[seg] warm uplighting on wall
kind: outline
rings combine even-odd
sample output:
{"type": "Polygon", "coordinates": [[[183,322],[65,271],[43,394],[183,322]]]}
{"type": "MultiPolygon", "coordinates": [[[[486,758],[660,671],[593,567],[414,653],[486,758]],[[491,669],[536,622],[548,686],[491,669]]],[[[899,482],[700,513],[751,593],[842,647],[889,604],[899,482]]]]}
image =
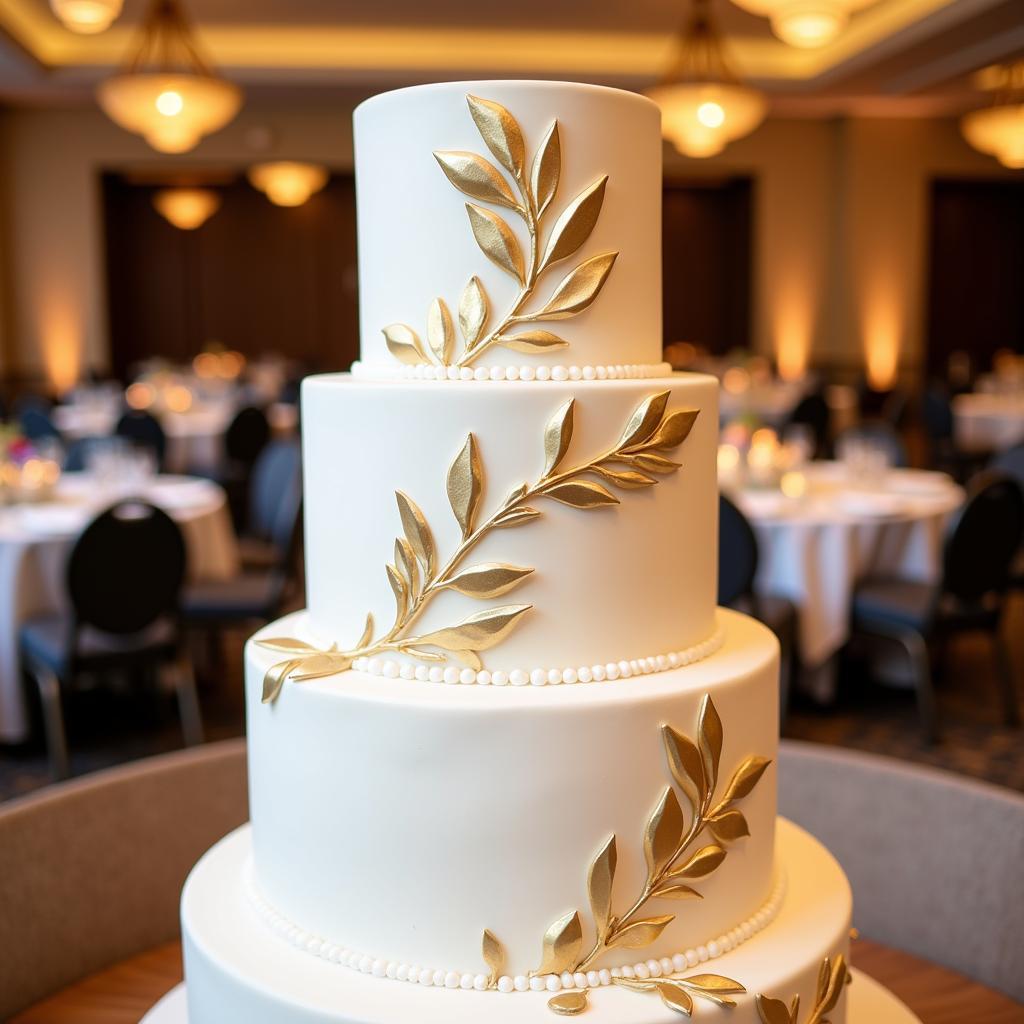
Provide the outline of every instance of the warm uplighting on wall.
{"type": "Polygon", "coordinates": [[[41,316],[42,358],[48,380],[53,391],[62,395],[73,389],[79,381],[81,370],[83,341],[78,319],[70,304],[53,295],[44,298],[41,316]]]}
{"type": "Polygon", "coordinates": [[[781,287],[775,297],[773,332],[775,356],[779,374],[785,381],[799,380],[805,375],[810,353],[812,322],[812,299],[805,289],[781,287]]]}
{"type": "Polygon", "coordinates": [[[173,226],[183,230],[195,230],[208,220],[221,206],[221,198],[217,193],[207,189],[189,188],[162,189],[154,194],[152,202],[156,210],[173,226]]]}
{"type": "Polygon", "coordinates": [[[868,383],[875,391],[887,391],[895,384],[899,359],[901,328],[901,320],[897,295],[879,282],[868,291],[862,324],[868,383]]]}
{"type": "Polygon", "coordinates": [[[81,34],[95,34],[104,31],[120,15],[124,0],[50,0],[50,5],[55,15],[69,30],[81,34]]]}
{"type": "Polygon", "coordinates": [[[754,14],[769,19],[773,33],[784,42],[795,47],[809,49],[821,47],[832,41],[845,27],[852,12],[868,6],[876,0],[733,0],[738,6],[754,14]]]}
{"type": "Polygon", "coordinates": [[[287,207],[294,207],[302,205],[315,193],[324,187],[328,179],[328,172],[325,167],[314,164],[291,161],[276,161],[255,165],[248,171],[248,178],[253,187],[266,194],[267,198],[276,205],[287,207]]]}

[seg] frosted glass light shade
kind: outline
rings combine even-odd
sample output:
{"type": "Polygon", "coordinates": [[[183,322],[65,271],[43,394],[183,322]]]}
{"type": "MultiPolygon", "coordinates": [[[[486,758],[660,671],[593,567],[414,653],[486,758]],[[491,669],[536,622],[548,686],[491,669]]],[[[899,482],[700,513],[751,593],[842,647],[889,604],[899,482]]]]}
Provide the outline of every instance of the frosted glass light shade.
{"type": "Polygon", "coordinates": [[[734,0],[737,6],[757,16],[768,18],[773,32],[779,39],[794,47],[809,49],[823,46],[834,40],[845,27],[851,14],[872,4],[877,0],[734,0]]]}
{"type": "Polygon", "coordinates": [[[730,142],[751,133],[763,120],[766,110],[765,98],[757,91],[735,84],[720,82],[694,82],[653,87],[645,93],[662,109],[662,133],[683,155],[700,158],[716,155],[730,142]]]}
{"type": "Polygon", "coordinates": [[[316,192],[322,189],[328,180],[328,170],[320,165],[290,161],[274,161],[253,166],[248,173],[249,182],[257,189],[265,193],[270,201],[279,206],[293,207],[302,205],[316,192]]]}
{"type": "Polygon", "coordinates": [[[105,31],[121,12],[124,0],[50,0],[51,9],[67,29],[82,34],[94,34],[105,31]]]}
{"type": "Polygon", "coordinates": [[[195,188],[172,188],[158,191],[153,197],[153,206],[172,225],[183,230],[195,230],[208,220],[221,206],[221,197],[211,190],[195,188]]]}
{"type": "Polygon", "coordinates": [[[961,119],[961,129],[968,143],[979,151],[992,155],[1008,168],[1019,169],[1024,168],[1024,103],[1006,103],[992,106],[968,113],[961,119]]]}

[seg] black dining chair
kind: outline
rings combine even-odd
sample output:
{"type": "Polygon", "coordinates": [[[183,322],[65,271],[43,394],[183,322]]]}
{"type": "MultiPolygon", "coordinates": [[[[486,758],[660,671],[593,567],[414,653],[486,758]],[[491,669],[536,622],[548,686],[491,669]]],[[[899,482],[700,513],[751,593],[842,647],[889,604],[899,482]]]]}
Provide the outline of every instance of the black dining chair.
{"type": "Polygon", "coordinates": [[[840,454],[845,441],[861,441],[870,443],[884,451],[891,466],[903,469],[910,464],[906,445],[897,430],[888,423],[880,421],[871,421],[849,427],[838,434],[835,441],[836,452],[840,454]]]}
{"type": "Polygon", "coordinates": [[[1024,536],[1024,495],[1016,482],[1004,475],[988,471],[975,478],[966,501],[949,525],[944,545],[941,577],[938,584],[885,576],[863,580],[854,592],[852,608],[853,632],[883,637],[901,645],[910,658],[922,727],[927,742],[934,742],[939,734],[929,645],[963,632],[987,633],[993,645],[1006,724],[1018,726],[1020,719],[1012,661],[1000,633],[1010,566],[1024,536]]]}
{"type": "Polygon", "coordinates": [[[719,519],[718,604],[753,616],[773,631],[780,641],[780,717],[785,718],[795,670],[798,619],[795,605],[785,597],[757,593],[754,588],[759,558],[758,541],[750,522],[739,508],[724,494],[720,494],[719,519]]]}
{"type": "Polygon", "coordinates": [[[270,427],[265,412],[256,406],[247,406],[239,409],[225,431],[224,444],[224,460],[217,477],[218,481],[225,489],[236,530],[243,530],[248,518],[248,497],[254,465],[270,439],[270,427]]]}
{"type": "Polygon", "coordinates": [[[159,421],[151,414],[143,410],[128,410],[120,418],[115,428],[115,434],[136,445],[151,450],[159,468],[163,468],[167,444],[166,435],[159,421]]]}
{"type": "Polygon", "coordinates": [[[783,428],[783,437],[786,428],[792,425],[802,425],[808,427],[813,435],[815,448],[812,454],[814,458],[823,458],[828,449],[831,414],[824,395],[816,391],[804,396],[797,404],[789,416],[783,428]]]}
{"type": "Polygon", "coordinates": [[[40,694],[50,760],[55,777],[66,778],[70,770],[62,710],[62,692],[70,690],[81,675],[138,674],[167,666],[173,673],[185,743],[190,746],[202,741],[202,723],[192,670],[183,650],[178,602],[186,568],[185,544],[179,527],[165,512],[147,503],[132,500],[119,503],[98,515],[86,528],[72,547],[67,563],[66,584],[70,610],[31,617],[21,625],[19,643],[22,659],[40,694]]]}
{"type": "Polygon", "coordinates": [[[248,559],[249,567],[230,580],[199,582],[186,587],[182,600],[183,615],[189,624],[196,627],[228,626],[253,621],[267,621],[279,615],[296,574],[298,542],[302,502],[301,450],[297,441],[281,440],[269,443],[257,460],[253,472],[251,493],[252,519],[250,549],[262,543],[263,562],[253,556],[248,559]]]}

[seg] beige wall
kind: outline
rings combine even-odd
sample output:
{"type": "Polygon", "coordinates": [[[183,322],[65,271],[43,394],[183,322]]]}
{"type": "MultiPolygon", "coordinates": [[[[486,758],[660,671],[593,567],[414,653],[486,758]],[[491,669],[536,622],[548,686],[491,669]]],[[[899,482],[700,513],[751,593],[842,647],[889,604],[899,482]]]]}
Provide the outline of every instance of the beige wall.
{"type": "MultiPolygon", "coordinates": [[[[827,121],[772,120],[710,161],[667,157],[667,175],[750,174],[755,182],[752,348],[777,354],[783,366],[797,368],[806,360],[856,366],[865,353],[880,378],[897,364],[914,365],[921,355],[928,182],[932,176],[1000,176],[1009,173],[963,144],[953,120],[843,120],[827,121]]],[[[67,386],[83,366],[105,367],[107,350],[98,172],[104,169],[170,164],[91,108],[65,111],[17,110],[0,114],[0,357],[11,371],[46,374],[56,386],[67,386]]],[[[174,165],[240,166],[274,156],[306,157],[343,169],[351,167],[350,101],[294,110],[250,101],[239,120],[174,165]]]]}

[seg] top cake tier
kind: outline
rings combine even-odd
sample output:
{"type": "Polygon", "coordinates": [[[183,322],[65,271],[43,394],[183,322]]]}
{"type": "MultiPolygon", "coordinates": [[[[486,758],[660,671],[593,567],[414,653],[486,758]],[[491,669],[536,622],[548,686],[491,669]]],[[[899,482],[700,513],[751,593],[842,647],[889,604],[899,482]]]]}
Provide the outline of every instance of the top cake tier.
{"type": "Polygon", "coordinates": [[[644,375],[661,361],[661,140],[658,107],[634,93],[588,85],[548,82],[480,81],[421,86],[378,95],[359,106],[354,115],[359,253],[361,360],[354,368],[356,375],[505,379],[508,368],[528,367],[527,378],[540,368],[602,369],[602,375],[644,375]]]}

